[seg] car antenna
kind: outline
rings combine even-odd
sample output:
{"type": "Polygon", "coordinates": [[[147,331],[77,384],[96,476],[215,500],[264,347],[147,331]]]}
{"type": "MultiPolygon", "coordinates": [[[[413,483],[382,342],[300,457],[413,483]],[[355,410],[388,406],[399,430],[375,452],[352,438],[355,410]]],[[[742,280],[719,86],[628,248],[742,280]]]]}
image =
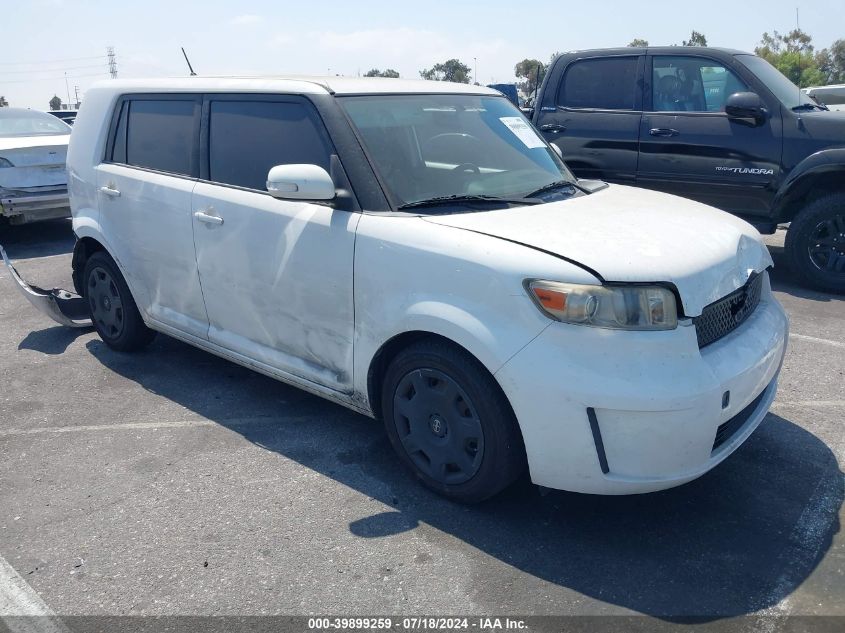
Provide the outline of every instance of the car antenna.
{"type": "Polygon", "coordinates": [[[184,47],[180,47],[190,72],[190,76],[196,76],[197,74],[192,67],[185,50],[184,47]]]}
{"type": "Polygon", "coordinates": [[[534,99],[532,104],[536,111],[537,106],[536,101],[539,87],[540,79],[540,74],[542,66],[542,63],[538,63],[537,68],[536,74],[535,89],[534,99]]]}
{"type": "MultiPolygon", "coordinates": [[[[801,58],[801,48],[799,42],[798,51],[798,99],[797,104],[800,105],[801,103],[801,85],[802,81],[801,58]]],[[[799,9],[800,8],[796,7],[796,30],[800,37],[800,30],[799,9]]]]}

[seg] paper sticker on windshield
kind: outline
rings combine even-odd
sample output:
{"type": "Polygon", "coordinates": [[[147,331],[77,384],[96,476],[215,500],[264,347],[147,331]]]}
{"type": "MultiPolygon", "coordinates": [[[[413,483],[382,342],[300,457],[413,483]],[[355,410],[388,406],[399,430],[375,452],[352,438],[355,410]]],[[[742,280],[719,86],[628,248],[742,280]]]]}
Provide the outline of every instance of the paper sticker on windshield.
{"type": "Polygon", "coordinates": [[[535,148],[544,147],[545,143],[527,123],[521,117],[515,116],[510,117],[500,117],[500,121],[529,148],[535,148]]]}

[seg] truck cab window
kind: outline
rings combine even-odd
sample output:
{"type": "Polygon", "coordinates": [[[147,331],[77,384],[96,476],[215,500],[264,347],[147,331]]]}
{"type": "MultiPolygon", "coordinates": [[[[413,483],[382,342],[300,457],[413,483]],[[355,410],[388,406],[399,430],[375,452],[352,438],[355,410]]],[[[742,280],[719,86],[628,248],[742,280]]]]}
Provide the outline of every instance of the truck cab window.
{"type": "Polygon", "coordinates": [[[574,62],[567,69],[558,94],[558,105],[568,108],[614,110],[634,110],[636,102],[638,57],[634,56],[587,59],[574,62]]]}
{"type": "Polygon", "coordinates": [[[748,90],[746,86],[734,73],[717,62],[708,59],[685,56],[657,56],[653,62],[652,91],[653,111],[676,112],[723,112],[726,100],[731,94],[748,90]]]}

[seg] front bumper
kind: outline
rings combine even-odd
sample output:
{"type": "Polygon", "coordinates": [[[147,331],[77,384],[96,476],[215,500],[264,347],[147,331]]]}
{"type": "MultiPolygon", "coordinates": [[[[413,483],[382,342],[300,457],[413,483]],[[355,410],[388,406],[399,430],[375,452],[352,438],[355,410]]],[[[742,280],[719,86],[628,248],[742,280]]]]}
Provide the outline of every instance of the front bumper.
{"type": "Polygon", "coordinates": [[[35,308],[61,325],[77,328],[88,327],[92,326],[89,308],[84,298],[77,294],[69,291],[57,288],[50,290],[43,289],[26,283],[12,264],[2,246],[0,246],[0,256],[10,272],[12,280],[25,299],[32,304],[35,308]]]}
{"type": "Polygon", "coordinates": [[[35,193],[15,192],[7,190],[0,190],[0,216],[8,218],[11,224],[21,224],[50,219],[70,217],[71,213],[68,193],[66,188],[53,188],[48,191],[35,193]]]}
{"type": "Polygon", "coordinates": [[[778,377],[788,338],[788,317],[773,296],[766,277],[759,306],[744,324],[715,343],[699,350],[694,327],[688,323],[666,332],[627,332],[553,323],[495,374],[511,403],[523,433],[532,481],[547,487],[597,494],[625,494],[649,492],[680,485],[708,472],[740,446],[761,422],[775,396],[778,377]]]}

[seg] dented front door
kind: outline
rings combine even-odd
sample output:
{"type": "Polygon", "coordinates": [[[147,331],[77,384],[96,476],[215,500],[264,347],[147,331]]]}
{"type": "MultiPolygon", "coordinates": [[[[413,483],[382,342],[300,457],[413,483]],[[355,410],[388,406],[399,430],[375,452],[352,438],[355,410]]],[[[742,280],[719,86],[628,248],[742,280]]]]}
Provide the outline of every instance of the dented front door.
{"type": "Polygon", "coordinates": [[[200,279],[209,321],[208,340],[274,368],[344,392],[351,391],[352,346],[354,321],[352,284],[355,231],[360,215],[307,202],[277,200],[265,193],[200,182],[193,193],[194,233],[200,279]]]}

